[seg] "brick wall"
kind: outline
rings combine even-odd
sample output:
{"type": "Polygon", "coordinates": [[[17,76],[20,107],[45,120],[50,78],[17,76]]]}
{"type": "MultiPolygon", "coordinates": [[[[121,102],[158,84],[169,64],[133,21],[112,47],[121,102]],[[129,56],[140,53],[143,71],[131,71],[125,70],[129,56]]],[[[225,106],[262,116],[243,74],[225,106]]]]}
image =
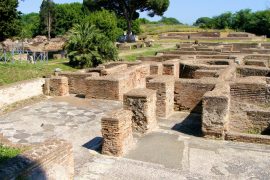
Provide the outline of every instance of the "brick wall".
{"type": "Polygon", "coordinates": [[[214,89],[215,85],[215,81],[210,79],[209,80],[201,79],[179,79],[175,81],[175,95],[174,99],[175,105],[175,110],[178,111],[184,110],[193,111],[199,113],[203,112],[202,111],[202,98],[205,93],[214,89]]]}
{"type": "Polygon", "coordinates": [[[29,150],[9,160],[4,164],[0,165],[0,177],[4,179],[59,179],[68,180],[73,179],[74,175],[74,163],[72,145],[62,140],[48,140],[43,143],[33,147],[29,150]]]}
{"type": "Polygon", "coordinates": [[[97,73],[69,73],[64,72],[57,75],[61,76],[69,78],[68,79],[69,89],[71,94],[78,94],[85,95],[86,91],[86,80],[84,80],[88,77],[96,77],[100,75],[97,73]]]}

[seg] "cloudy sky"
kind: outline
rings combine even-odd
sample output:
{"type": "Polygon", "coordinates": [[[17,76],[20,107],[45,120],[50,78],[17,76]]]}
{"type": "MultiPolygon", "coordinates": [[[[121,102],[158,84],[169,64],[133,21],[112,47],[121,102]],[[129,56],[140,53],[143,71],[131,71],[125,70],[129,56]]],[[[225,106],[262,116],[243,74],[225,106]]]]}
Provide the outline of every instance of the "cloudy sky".
{"type": "MultiPolygon", "coordinates": [[[[209,17],[221,14],[221,13],[229,11],[235,12],[239,10],[248,8],[254,11],[261,10],[265,10],[266,8],[270,8],[270,0],[171,0],[170,6],[168,10],[165,14],[166,17],[174,17],[184,23],[192,24],[197,18],[205,16],[209,16],[209,17]]],[[[24,2],[20,2],[19,10],[24,13],[38,12],[41,4],[42,0],[24,0],[24,2]]],[[[55,3],[64,3],[77,2],[81,2],[84,0],[54,0],[55,3]]],[[[158,20],[160,17],[156,17],[151,20],[158,20]]],[[[147,17],[145,13],[140,16],[143,17],[147,17]]]]}

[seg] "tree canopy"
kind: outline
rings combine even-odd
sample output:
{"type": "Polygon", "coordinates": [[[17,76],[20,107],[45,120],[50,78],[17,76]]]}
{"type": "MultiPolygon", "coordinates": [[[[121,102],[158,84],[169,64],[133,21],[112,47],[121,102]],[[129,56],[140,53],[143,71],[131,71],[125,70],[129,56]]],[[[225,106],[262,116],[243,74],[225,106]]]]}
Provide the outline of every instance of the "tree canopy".
{"type": "Polygon", "coordinates": [[[18,35],[19,34],[21,29],[20,26],[20,20],[19,22],[20,14],[18,10],[17,11],[18,4],[18,0],[1,0],[0,3],[0,17],[1,15],[0,22],[0,41],[1,41],[7,38],[18,35]]]}
{"type": "Polygon", "coordinates": [[[85,8],[91,11],[95,10],[99,10],[103,8],[114,11],[117,15],[124,18],[127,22],[127,30],[129,35],[131,34],[132,30],[132,22],[140,17],[138,11],[141,12],[147,11],[149,16],[152,17],[156,15],[162,16],[169,6],[170,2],[169,0],[84,0],[83,3],[85,8]]]}

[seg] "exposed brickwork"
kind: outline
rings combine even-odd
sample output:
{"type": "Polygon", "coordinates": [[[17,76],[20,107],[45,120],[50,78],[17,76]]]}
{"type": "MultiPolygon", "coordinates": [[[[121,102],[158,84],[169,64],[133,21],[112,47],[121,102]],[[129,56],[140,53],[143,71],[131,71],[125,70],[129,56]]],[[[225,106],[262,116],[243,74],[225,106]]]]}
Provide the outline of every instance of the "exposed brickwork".
{"type": "Polygon", "coordinates": [[[15,178],[24,179],[59,179],[59,178],[68,180],[73,179],[74,175],[74,163],[72,145],[62,140],[48,140],[41,144],[32,148],[31,150],[27,151],[12,159],[11,159],[4,164],[0,166],[0,174],[1,178],[6,179],[17,179],[15,178]]]}
{"type": "Polygon", "coordinates": [[[135,88],[141,88],[145,87],[146,83],[146,78],[150,73],[150,69],[149,65],[145,64],[144,65],[140,65],[129,67],[126,71],[111,75],[107,76],[92,78],[87,78],[87,90],[86,97],[89,98],[103,99],[116,100],[123,100],[123,94],[135,88]]]}
{"type": "Polygon", "coordinates": [[[202,80],[190,79],[180,79],[175,81],[175,95],[174,99],[175,103],[175,108],[173,108],[177,111],[186,110],[195,112],[200,113],[202,112],[202,108],[201,104],[203,95],[207,92],[212,90],[215,86],[215,81],[202,80]]]}
{"type": "Polygon", "coordinates": [[[149,89],[156,90],[157,92],[157,104],[156,102],[157,109],[156,113],[158,117],[161,117],[166,118],[172,114],[174,110],[174,82],[175,84],[174,77],[172,76],[158,76],[152,79],[147,82],[146,87],[149,89]]]}
{"type": "Polygon", "coordinates": [[[67,77],[63,77],[55,76],[49,79],[46,79],[46,81],[44,87],[44,93],[45,95],[54,96],[65,96],[69,95],[69,90],[68,79],[67,77]]]}
{"type": "Polygon", "coordinates": [[[225,140],[234,141],[250,143],[255,143],[266,144],[270,145],[270,137],[268,136],[256,135],[240,133],[233,132],[230,132],[226,133],[226,135],[225,140]]]}
{"type": "Polygon", "coordinates": [[[132,121],[133,131],[141,133],[147,133],[154,129],[157,125],[156,114],[156,92],[155,90],[145,89],[134,89],[124,95],[124,109],[129,110],[133,112],[132,121]]]}
{"type": "Polygon", "coordinates": [[[89,77],[98,77],[99,75],[99,73],[70,73],[62,72],[64,73],[59,73],[58,76],[63,76],[68,78],[69,90],[70,93],[73,94],[80,94],[85,95],[86,93],[86,88],[87,90],[86,83],[86,78],[89,77]]]}
{"type": "Polygon", "coordinates": [[[179,73],[180,64],[179,60],[168,60],[170,61],[165,61],[163,64],[163,75],[172,75],[177,78],[179,78],[180,74],[179,73]]]}
{"type": "Polygon", "coordinates": [[[101,130],[103,138],[102,154],[110,155],[115,156],[120,156],[124,155],[127,151],[131,147],[133,143],[132,126],[132,112],[127,110],[120,109],[113,112],[102,118],[101,122],[102,130],[101,130]]]}

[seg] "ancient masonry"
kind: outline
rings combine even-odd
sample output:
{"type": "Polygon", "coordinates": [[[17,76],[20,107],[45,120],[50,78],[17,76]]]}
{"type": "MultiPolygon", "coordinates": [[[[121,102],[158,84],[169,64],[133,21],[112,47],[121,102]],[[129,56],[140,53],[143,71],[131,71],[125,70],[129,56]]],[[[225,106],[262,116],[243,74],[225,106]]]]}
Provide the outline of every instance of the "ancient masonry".
{"type": "MultiPolygon", "coordinates": [[[[123,101],[123,109],[111,112],[101,119],[103,140],[102,153],[107,155],[120,156],[124,155],[134,144],[133,137],[134,133],[142,136],[158,128],[157,122],[161,119],[165,120],[177,111],[187,111],[201,115],[201,131],[205,137],[236,141],[270,144],[270,44],[266,43],[235,43],[231,44],[215,43],[180,43],[175,50],[160,52],[154,57],[139,57],[136,62],[113,62],[102,65],[96,68],[87,69],[73,73],[66,72],[58,73],[47,79],[43,86],[44,94],[52,96],[66,96],[70,94],[79,94],[88,98],[123,101]]],[[[55,159],[56,163],[63,165],[67,168],[72,166],[73,162],[69,161],[71,149],[67,143],[63,148],[63,141],[58,142],[52,149],[52,160],[54,153],[63,153],[62,159],[55,159]]],[[[257,38],[239,34],[231,34],[229,38],[240,36],[244,38],[257,38]]],[[[50,172],[50,161],[46,162],[46,166],[50,172]]],[[[72,171],[68,170],[66,176],[72,175],[72,171]]],[[[163,38],[173,37],[173,35],[168,35],[163,38]]],[[[217,33],[210,35],[220,37],[217,33]]],[[[37,157],[38,162],[41,157],[37,157]]]]}

